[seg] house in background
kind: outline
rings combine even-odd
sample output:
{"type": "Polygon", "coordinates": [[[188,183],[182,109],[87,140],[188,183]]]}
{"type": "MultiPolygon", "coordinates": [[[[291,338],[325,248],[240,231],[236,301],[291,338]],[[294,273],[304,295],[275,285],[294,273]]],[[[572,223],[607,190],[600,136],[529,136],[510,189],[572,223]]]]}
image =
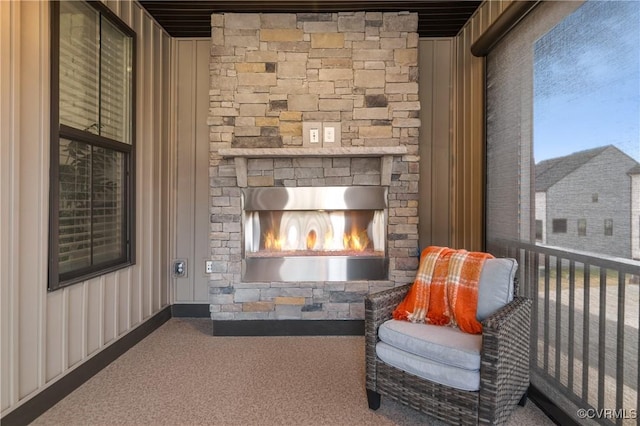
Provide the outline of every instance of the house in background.
{"type": "Polygon", "coordinates": [[[635,177],[630,176],[633,170],[637,170],[640,166],[635,160],[614,146],[608,145],[542,161],[537,164],[535,170],[536,240],[547,245],[568,248],[626,258],[637,256],[638,242],[638,216],[639,191],[637,171],[635,177]]]}
{"type": "Polygon", "coordinates": [[[631,196],[631,242],[632,258],[636,260],[640,260],[640,164],[631,169],[628,173],[631,178],[631,187],[632,191],[631,196]]]}

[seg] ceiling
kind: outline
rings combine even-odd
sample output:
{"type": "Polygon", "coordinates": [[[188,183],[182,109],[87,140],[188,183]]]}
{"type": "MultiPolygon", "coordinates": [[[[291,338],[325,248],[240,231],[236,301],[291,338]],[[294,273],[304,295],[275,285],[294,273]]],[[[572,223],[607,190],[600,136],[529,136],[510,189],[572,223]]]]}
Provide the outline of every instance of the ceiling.
{"type": "Polygon", "coordinates": [[[138,0],[142,5],[172,37],[210,37],[211,13],[233,12],[240,13],[267,13],[272,12],[283,13],[316,12],[367,11],[410,11],[419,13],[418,34],[422,37],[454,37],[475,11],[481,2],[468,0],[456,1],[424,1],[408,0],[402,1],[388,0],[219,0],[138,0]]]}

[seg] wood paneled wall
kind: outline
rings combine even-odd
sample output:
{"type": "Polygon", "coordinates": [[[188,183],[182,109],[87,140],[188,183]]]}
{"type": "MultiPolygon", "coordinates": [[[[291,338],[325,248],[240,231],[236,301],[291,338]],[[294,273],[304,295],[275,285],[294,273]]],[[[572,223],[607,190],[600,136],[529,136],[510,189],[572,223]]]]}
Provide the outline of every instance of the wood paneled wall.
{"type": "MultiPolygon", "coordinates": [[[[484,2],[455,39],[454,54],[454,68],[452,133],[450,182],[451,188],[449,208],[450,208],[449,243],[452,247],[479,250],[484,249],[484,181],[485,177],[484,98],[484,59],[473,56],[470,51],[471,46],[483,32],[487,29],[513,0],[494,0],[484,2]]],[[[436,228],[440,224],[432,224],[436,228]]]]}
{"type": "Polygon", "coordinates": [[[421,39],[419,52],[421,117],[420,140],[420,246],[437,245],[481,251],[484,247],[484,188],[485,170],[484,145],[484,59],[475,57],[470,53],[470,47],[512,1],[485,1],[456,38],[421,39]]]}
{"type": "Polygon", "coordinates": [[[419,48],[419,96],[421,105],[420,116],[421,121],[420,134],[420,171],[419,192],[420,196],[419,211],[419,242],[421,249],[431,245],[450,246],[450,210],[449,201],[451,189],[449,179],[451,166],[452,122],[452,112],[450,107],[453,93],[454,38],[442,38],[440,39],[420,39],[419,48]]]}
{"type": "Polygon", "coordinates": [[[134,1],[110,1],[104,2],[137,32],[137,92],[136,265],[52,292],[47,292],[50,95],[49,75],[50,71],[50,4],[43,1],[0,1],[0,247],[0,360],[0,407],[4,416],[161,310],[170,303],[169,249],[170,221],[169,199],[171,195],[169,170],[170,38],[134,1]]]}
{"type": "Polygon", "coordinates": [[[172,64],[175,77],[175,101],[176,131],[175,140],[176,200],[175,247],[174,258],[187,260],[187,273],[185,277],[175,278],[174,285],[174,303],[192,303],[209,304],[208,274],[205,274],[205,260],[210,259],[212,250],[209,246],[210,215],[209,180],[209,127],[207,121],[209,106],[209,67],[211,40],[207,39],[173,39],[172,64]]]}

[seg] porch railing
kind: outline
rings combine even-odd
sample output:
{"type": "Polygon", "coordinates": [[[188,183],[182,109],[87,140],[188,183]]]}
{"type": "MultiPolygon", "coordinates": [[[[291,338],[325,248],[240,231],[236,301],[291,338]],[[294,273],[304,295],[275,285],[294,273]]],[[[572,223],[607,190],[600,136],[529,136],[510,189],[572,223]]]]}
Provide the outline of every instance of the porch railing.
{"type": "Polygon", "coordinates": [[[639,296],[640,262],[565,249],[518,242],[500,242],[489,245],[491,252],[518,259],[520,265],[519,272],[520,292],[533,299],[531,355],[531,383],[554,399],[562,399],[561,407],[572,406],[567,414],[581,423],[620,424],[640,424],[638,413],[640,402],[638,387],[640,376],[638,367],[640,308],[639,296]]]}

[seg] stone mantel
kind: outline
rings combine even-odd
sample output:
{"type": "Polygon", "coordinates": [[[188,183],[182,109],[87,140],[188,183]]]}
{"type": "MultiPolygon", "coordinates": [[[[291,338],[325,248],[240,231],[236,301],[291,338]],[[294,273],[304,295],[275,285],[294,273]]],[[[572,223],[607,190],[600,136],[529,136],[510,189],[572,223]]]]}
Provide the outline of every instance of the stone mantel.
{"type": "Polygon", "coordinates": [[[343,147],[321,148],[295,148],[291,147],[287,148],[222,148],[218,150],[218,154],[227,158],[234,158],[236,169],[238,187],[247,187],[247,161],[249,158],[314,157],[381,157],[381,185],[388,186],[391,184],[391,175],[393,159],[393,155],[403,155],[408,153],[407,146],[389,146],[387,147],[343,147]]]}

